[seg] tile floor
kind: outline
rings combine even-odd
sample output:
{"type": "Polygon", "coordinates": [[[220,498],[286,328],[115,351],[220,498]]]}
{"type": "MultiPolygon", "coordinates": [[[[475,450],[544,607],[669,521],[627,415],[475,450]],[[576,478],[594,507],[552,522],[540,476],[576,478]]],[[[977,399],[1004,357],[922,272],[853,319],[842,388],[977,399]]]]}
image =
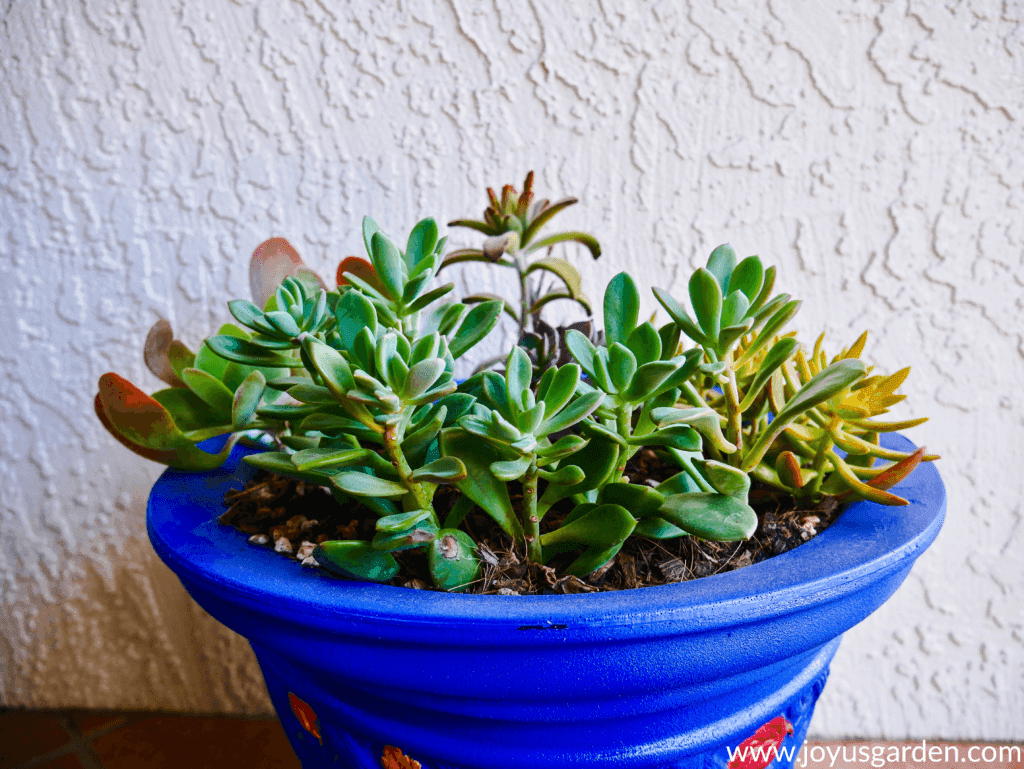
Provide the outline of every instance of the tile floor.
{"type": "Polygon", "coordinates": [[[277,720],[222,717],[203,717],[153,713],[112,712],[79,710],[53,711],[0,710],[0,769],[226,769],[239,766],[248,769],[301,769],[277,720]]]}
{"type": "MultiPolygon", "coordinates": [[[[203,769],[301,769],[278,722],[273,719],[192,716],[171,714],[77,710],[45,711],[0,709],[0,769],[203,769]]],[[[1020,760],[973,763],[961,757],[960,762],[898,762],[886,764],[887,769],[965,769],[981,765],[986,769],[1024,769],[1020,760]]],[[[871,761],[850,764],[823,754],[821,762],[812,754],[806,764],[807,768],[835,766],[868,767],[871,761]]],[[[807,749],[820,746],[836,755],[836,749],[845,745],[851,758],[861,742],[809,741],[807,749]]],[[[969,746],[960,744],[961,755],[965,757],[969,746]]],[[[934,742],[944,746],[952,743],[934,742]]]]}

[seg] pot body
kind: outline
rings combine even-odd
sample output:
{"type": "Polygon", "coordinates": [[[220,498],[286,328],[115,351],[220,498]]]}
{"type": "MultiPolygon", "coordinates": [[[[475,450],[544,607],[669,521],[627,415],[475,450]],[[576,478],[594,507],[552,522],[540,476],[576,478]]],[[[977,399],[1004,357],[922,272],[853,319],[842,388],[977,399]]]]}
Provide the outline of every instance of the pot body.
{"type": "MultiPolygon", "coordinates": [[[[438,769],[668,768],[727,765],[732,749],[772,719],[783,716],[795,730],[781,742],[783,750],[800,747],[842,633],[866,617],[897,589],[916,559],[937,535],[945,512],[945,493],[935,468],[922,465],[895,491],[912,503],[896,510],[869,503],[853,504],[830,529],[794,551],[739,570],[691,582],[622,592],[556,596],[466,596],[343,581],[248,543],[244,534],[217,523],[225,491],[252,476],[238,449],[223,469],[207,473],[164,472],[149,498],[148,525],[153,546],[204,610],[251,641],[279,716],[304,767],[388,767],[438,769]]],[[[906,451],[912,445],[900,436],[891,436],[890,446],[906,451]]]]}

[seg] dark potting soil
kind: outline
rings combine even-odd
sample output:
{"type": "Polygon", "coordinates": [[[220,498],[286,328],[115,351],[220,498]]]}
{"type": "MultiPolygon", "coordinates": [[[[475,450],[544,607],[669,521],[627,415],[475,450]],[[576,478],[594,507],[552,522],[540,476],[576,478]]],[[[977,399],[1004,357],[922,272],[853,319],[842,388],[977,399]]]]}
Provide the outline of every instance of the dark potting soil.
{"type": "MultiPolygon", "coordinates": [[[[750,493],[750,503],[757,513],[760,524],[750,540],[723,544],[687,536],[666,540],[654,540],[632,535],[611,562],[584,578],[561,573],[575,558],[571,553],[553,560],[549,565],[527,564],[524,552],[516,552],[509,537],[478,508],[462,524],[479,544],[478,551],[483,566],[481,578],[466,589],[467,593],[511,595],[610,591],[667,584],[695,579],[748,566],[791,550],[825,530],[838,516],[842,508],[831,497],[811,508],[755,484],[750,493]]],[[[262,471],[244,489],[230,491],[224,496],[228,509],[219,520],[249,535],[252,545],[272,547],[283,556],[298,559],[305,566],[320,567],[312,556],[315,545],[332,540],[372,540],[377,516],[362,505],[342,507],[326,488],[262,471]]],[[[393,553],[403,570],[390,584],[418,589],[433,589],[423,548],[393,553]]],[[[678,468],[664,465],[650,449],[639,451],[626,469],[630,482],[655,484],[678,472],[678,468]]],[[[541,523],[542,533],[555,528],[573,507],[568,500],[552,508],[541,523]]],[[[434,497],[435,508],[442,519],[457,497],[457,491],[441,486],[434,497]]],[[[520,505],[521,494],[515,483],[510,485],[513,507],[520,505]]]]}

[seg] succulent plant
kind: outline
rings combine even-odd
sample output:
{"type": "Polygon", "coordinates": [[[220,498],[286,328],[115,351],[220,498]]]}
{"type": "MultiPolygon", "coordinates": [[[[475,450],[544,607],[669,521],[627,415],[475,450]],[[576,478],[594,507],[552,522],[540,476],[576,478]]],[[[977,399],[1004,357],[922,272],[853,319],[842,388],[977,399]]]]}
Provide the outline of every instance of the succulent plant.
{"type": "Polygon", "coordinates": [[[669,293],[657,288],[653,292],[681,333],[693,340],[702,354],[696,381],[683,386],[682,395],[690,409],[676,407],[658,408],[652,416],[661,427],[675,424],[692,409],[715,408],[727,440],[709,448],[729,464],[751,474],[768,485],[817,502],[824,495],[869,499],[887,504],[907,504],[902,499],[884,491],[910,472],[921,459],[936,459],[920,451],[909,455],[880,448],[876,433],[907,428],[926,421],[922,419],[887,424],[865,421],[903,398],[892,394],[909,372],[908,368],[888,378],[865,378],[869,371],[859,359],[866,339],[866,333],[847,351],[828,362],[818,339],[809,361],[795,335],[782,332],[801,306],[787,294],[772,295],[776,268],[765,269],[756,255],[738,261],[734,250],[727,244],[714,249],[705,267],[694,271],[687,285],[694,318],[669,293]],[[897,463],[881,468],[872,467],[875,458],[896,459],[897,463]],[[854,456],[844,460],[833,449],[835,445],[854,456]],[[779,450],[779,436],[784,437],[791,450],[779,450]]]}
{"type": "Polygon", "coordinates": [[[575,267],[567,261],[550,255],[531,261],[531,255],[545,251],[560,243],[575,242],[585,246],[596,260],[601,254],[600,244],[591,234],[578,231],[568,231],[540,237],[541,231],[555,215],[579,201],[570,196],[552,203],[545,199],[534,200],[532,171],[526,175],[521,194],[512,185],[504,185],[499,198],[491,188],[487,189],[490,205],[485,209],[482,220],[461,219],[450,222],[448,226],[470,228],[488,236],[480,248],[469,248],[452,251],[445,257],[442,267],[463,262],[485,262],[513,269],[517,272],[520,289],[519,301],[516,305],[496,295],[478,293],[465,298],[466,302],[499,300],[504,302],[504,309],[517,323],[520,338],[528,332],[536,330],[536,322],[546,304],[559,299],[569,299],[578,303],[590,315],[591,303],[582,289],[582,279],[575,267]],[[543,275],[554,276],[559,287],[548,291],[538,279],[543,275]]]}
{"type": "MultiPolygon", "coordinates": [[[[688,536],[729,542],[750,537],[759,521],[748,501],[752,483],[814,502],[825,496],[901,504],[887,489],[932,455],[888,451],[879,445],[880,432],[910,427],[924,420],[878,421],[902,397],[894,393],[909,371],[878,377],[860,360],[866,336],[830,360],[818,340],[809,354],[785,327],[800,305],[786,294],[773,295],[775,271],[753,256],[739,262],[730,246],[720,246],[688,282],[691,313],[662,289],[654,293],[672,320],[660,328],[640,319],[640,294],[632,277],[622,272],[610,281],[603,296],[603,337],[588,323],[557,330],[537,319],[523,342],[506,353],[504,374],[484,369],[460,384],[454,377],[455,361],[491,332],[506,304],[501,299],[450,301],[453,284],[433,285],[442,266],[494,253],[448,254],[432,218],[417,223],[402,250],[368,217],[361,227],[368,258],[348,257],[338,267],[338,288],[330,291],[283,238],[267,240],[252,256],[250,279],[254,299],[228,302],[234,319],[192,353],[162,320],[151,329],[145,344],[145,363],[168,387],[149,396],[113,372],[101,376],[95,409],[104,425],[126,446],[151,459],[189,470],[219,466],[239,437],[264,435],[264,451],[245,458],[251,465],[329,488],[342,505],[360,504],[377,519],[372,539],[323,541],[313,555],[322,566],[352,578],[385,582],[399,575],[399,551],[420,551],[437,587],[461,591],[481,574],[480,551],[465,521],[476,510],[489,517],[532,564],[562,564],[567,575],[584,576],[609,563],[632,534],[660,540],[688,536]],[[661,458],[668,478],[654,486],[635,480],[634,455],[643,448],[661,458]],[[226,433],[230,440],[216,455],[205,452],[199,442],[226,433]]],[[[494,237],[512,234],[495,258],[522,269],[527,252],[561,240],[592,241],[573,232],[536,240],[541,225],[570,202],[530,205],[532,174],[522,195],[507,187],[476,226],[494,237]]],[[[540,300],[530,300],[516,320],[524,323],[540,300]]]]}

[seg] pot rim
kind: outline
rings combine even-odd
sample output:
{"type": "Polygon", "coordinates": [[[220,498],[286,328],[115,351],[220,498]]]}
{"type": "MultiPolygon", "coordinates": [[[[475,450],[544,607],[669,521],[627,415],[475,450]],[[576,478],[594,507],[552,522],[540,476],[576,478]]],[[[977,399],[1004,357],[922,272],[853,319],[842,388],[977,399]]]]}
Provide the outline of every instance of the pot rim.
{"type": "MultiPolygon", "coordinates": [[[[243,454],[252,452],[237,446],[226,464],[218,470],[198,473],[166,469],[153,487],[147,507],[147,529],[156,553],[185,583],[244,604],[272,619],[321,627],[330,615],[364,621],[369,629],[380,624],[416,626],[517,625],[523,630],[586,625],[592,629],[627,629],[641,621],[655,634],[706,630],[756,622],[841,599],[911,564],[937,536],[945,515],[946,492],[933,463],[924,463],[892,490],[911,504],[894,508],[868,502],[852,503],[826,531],[791,551],[744,568],[691,581],[620,591],[569,595],[509,596],[452,594],[346,580],[306,567],[265,547],[249,545],[244,533],[218,523],[224,494],[234,482],[243,454]]],[[[914,450],[914,444],[900,434],[882,435],[883,446],[902,451],[914,450]]]]}

